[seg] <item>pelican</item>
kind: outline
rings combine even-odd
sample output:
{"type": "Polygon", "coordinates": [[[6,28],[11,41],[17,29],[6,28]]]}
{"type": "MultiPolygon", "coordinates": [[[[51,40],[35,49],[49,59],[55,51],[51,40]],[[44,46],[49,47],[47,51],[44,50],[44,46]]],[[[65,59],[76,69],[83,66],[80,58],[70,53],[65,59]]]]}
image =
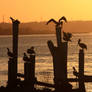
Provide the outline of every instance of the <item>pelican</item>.
{"type": "Polygon", "coordinates": [[[64,16],[60,18],[59,21],[60,22],[61,20],[65,20],[63,21],[67,22],[67,20],[65,16],[64,16]]]}
{"type": "Polygon", "coordinates": [[[12,21],[13,23],[15,20],[15,18],[14,20],[11,16],[10,18],[12,21]]]}
{"type": "Polygon", "coordinates": [[[29,61],[29,59],[26,53],[24,53],[23,60],[25,61],[29,61]]]}
{"type": "Polygon", "coordinates": [[[9,49],[9,48],[6,49],[8,50],[7,54],[9,57],[13,57],[14,55],[13,54],[9,49]]]}
{"type": "Polygon", "coordinates": [[[11,17],[9,18],[13,21],[12,22],[20,23],[20,21],[16,19],[16,20],[11,17]]]}
{"type": "Polygon", "coordinates": [[[86,49],[87,51],[87,45],[83,43],[81,43],[81,39],[78,40],[78,44],[83,50],[86,49]]]}
{"type": "Polygon", "coordinates": [[[63,39],[68,42],[69,41],[71,41],[72,34],[68,32],[66,33],[67,32],[63,32],[63,39]]]}
{"type": "MultiPolygon", "coordinates": [[[[77,78],[78,80],[79,74],[75,68],[74,66],[73,69],[73,75],[76,76],[76,80],[77,78]]],[[[77,87],[77,83],[76,81],[76,85],[77,87]]]]}
{"type": "Polygon", "coordinates": [[[33,46],[29,49],[27,49],[27,53],[30,54],[35,54],[34,47],[33,46]]]}
{"type": "Polygon", "coordinates": [[[74,74],[77,78],[79,75],[79,74],[75,68],[74,66],[73,68],[74,72],[73,70],[73,76],[74,74]]]}
{"type": "Polygon", "coordinates": [[[54,22],[56,25],[57,26],[61,25],[62,27],[63,21],[60,21],[63,20],[66,22],[67,22],[66,18],[64,16],[60,18],[58,22],[56,20],[52,19],[51,19],[47,22],[47,26],[50,22],[54,22]]]}

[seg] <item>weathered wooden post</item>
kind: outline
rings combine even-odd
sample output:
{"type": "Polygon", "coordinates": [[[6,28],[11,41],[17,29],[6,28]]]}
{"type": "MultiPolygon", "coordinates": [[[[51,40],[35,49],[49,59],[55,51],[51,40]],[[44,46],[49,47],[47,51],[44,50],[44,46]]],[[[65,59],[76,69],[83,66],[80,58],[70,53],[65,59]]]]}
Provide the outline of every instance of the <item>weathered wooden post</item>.
{"type": "Polygon", "coordinates": [[[63,42],[61,47],[55,47],[53,43],[51,42],[53,41],[48,41],[48,46],[52,55],[53,59],[53,63],[54,73],[54,81],[56,85],[60,84],[62,81],[66,81],[67,79],[67,42],[63,42]]]}
{"type": "MultiPolygon", "coordinates": [[[[52,21],[56,24],[56,35],[57,43],[57,47],[55,47],[52,41],[48,41],[48,46],[53,58],[53,62],[54,74],[54,78],[55,88],[57,92],[60,91],[64,91],[69,88],[72,89],[71,86],[67,81],[67,56],[68,44],[68,40],[70,40],[70,38],[69,39],[67,35],[67,37],[66,42],[62,42],[62,26],[63,22],[61,21],[62,19],[66,22],[67,21],[65,17],[64,16],[60,18],[58,22],[53,19],[49,20],[47,23],[47,24],[52,21]]],[[[70,37],[72,36],[68,36],[70,37]]]]}
{"type": "Polygon", "coordinates": [[[10,19],[12,20],[12,24],[13,38],[13,56],[14,54],[13,59],[13,63],[12,61],[14,68],[12,70],[13,72],[14,77],[13,75],[13,81],[16,85],[17,75],[17,64],[18,60],[17,62],[18,56],[18,38],[19,26],[20,22],[18,20],[14,20],[11,16],[10,19]]]}
{"type": "Polygon", "coordinates": [[[9,58],[8,65],[8,85],[6,86],[11,87],[15,87],[15,83],[14,78],[15,77],[14,74],[14,70],[13,72],[14,68],[14,63],[13,58],[9,58]]]}
{"type": "Polygon", "coordinates": [[[57,27],[56,25],[56,36],[57,42],[57,46],[60,47],[62,43],[62,39],[60,38],[62,38],[61,29],[62,31],[61,27],[57,27]]]}
{"type": "Polygon", "coordinates": [[[85,90],[84,77],[84,51],[85,50],[81,49],[79,51],[79,86],[80,92],[87,92],[85,90]]]}
{"type": "Polygon", "coordinates": [[[35,54],[29,53],[30,57],[29,56],[29,61],[26,61],[24,64],[24,74],[25,86],[30,86],[31,90],[35,89],[34,88],[35,76],[35,54]]]}

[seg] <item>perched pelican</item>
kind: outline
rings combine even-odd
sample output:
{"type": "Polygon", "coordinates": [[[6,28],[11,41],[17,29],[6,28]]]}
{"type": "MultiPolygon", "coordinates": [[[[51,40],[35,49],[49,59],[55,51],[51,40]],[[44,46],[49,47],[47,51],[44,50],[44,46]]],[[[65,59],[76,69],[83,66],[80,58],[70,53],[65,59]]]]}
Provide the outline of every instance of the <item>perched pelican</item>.
{"type": "Polygon", "coordinates": [[[75,68],[74,66],[73,68],[74,72],[73,70],[73,76],[74,74],[77,78],[79,75],[79,74],[75,68]]]}
{"type": "MultiPolygon", "coordinates": [[[[79,74],[75,68],[74,66],[73,69],[73,75],[76,76],[76,80],[77,78],[78,80],[79,74]]],[[[77,83],[76,81],[76,85],[77,87],[77,83]]]]}
{"type": "Polygon", "coordinates": [[[30,54],[35,54],[34,47],[33,46],[29,49],[27,49],[27,53],[30,54]]]}
{"type": "Polygon", "coordinates": [[[8,50],[7,54],[9,57],[13,57],[14,55],[13,54],[9,49],[9,48],[6,49],[8,50]]]}
{"type": "Polygon", "coordinates": [[[12,21],[13,23],[15,20],[15,18],[14,20],[11,16],[10,18],[12,21]]]}
{"type": "Polygon", "coordinates": [[[20,21],[16,19],[16,20],[11,17],[9,18],[13,21],[11,22],[20,23],[20,21]]]}
{"type": "Polygon", "coordinates": [[[60,21],[63,20],[66,22],[67,22],[66,18],[64,16],[60,18],[58,22],[56,20],[52,19],[51,19],[47,22],[47,26],[50,22],[54,22],[56,25],[57,26],[61,25],[62,27],[63,21],[60,21]]]}
{"type": "Polygon", "coordinates": [[[29,61],[29,59],[26,53],[24,53],[23,60],[25,61],[29,61]]]}
{"type": "Polygon", "coordinates": [[[86,49],[87,51],[87,45],[83,43],[79,43],[81,42],[81,39],[78,40],[78,44],[82,49],[86,49]]]}
{"type": "Polygon", "coordinates": [[[67,41],[71,41],[72,34],[68,32],[69,33],[63,32],[63,40],[67,41]]]}

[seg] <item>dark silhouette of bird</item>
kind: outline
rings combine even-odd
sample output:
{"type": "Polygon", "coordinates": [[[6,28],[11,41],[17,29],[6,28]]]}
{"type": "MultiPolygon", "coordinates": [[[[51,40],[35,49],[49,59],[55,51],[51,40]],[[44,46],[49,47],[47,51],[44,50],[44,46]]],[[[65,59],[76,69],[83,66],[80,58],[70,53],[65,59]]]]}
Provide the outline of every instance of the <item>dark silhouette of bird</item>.
{"type": "Polygon", "coordinates": [[[64,32],[63,33],[63,40],[68,41],[66,42],[71,41],[72,35],[71,33],[67,32],[68,33],[64,32]]]}
{"type": "Polygon", "coordinates": [[[13,57],[14,55],[13,54],[9,49],[9,48],[6,49],[8,50],[7,54],[9,57],[13,57]]]}
{"type": "Polygon", "coordinates": [[[79,75],[79,74],[75,68],[74,66],[73,68],[73,76],[74,74],[77,78],[79,75]]]}
{"type": "Polygon", "coordinates": [[[23,60],[25,61],[29,61],[29,59],[26,53],[24,53],[23,60]]]}
{"type": "Polygon", "coordinates": [[[51,19],[47,22],[47,26],[50,22],[54,22],[56,24],[56,28],[57,27],[61,25],[62,27],[63,21],[60,21],[63,20],[66,22],[67,22],[66,18],[64,16],[60,18],[58,22],[56,20],[52,19],[51,19]]]}
{"type": "Polygon", "coordinates": [[[15,20],[15,18],[14,20],[11,16],[10,18],[12,21],[13,23],[15,20]]]}
{"type": "Polygon", "coordinates": [[[67,20],[65,16],[64,16],[60,18],[59,21],[60,22],[61,20],[65,20],[63,21],[67,22],[67,20]]]}
{"type": "Polygon", "coordinates": [[[81,43],[81,39],[78,40],[78,44],[83,50],[86,49],[87,51],[87,45],[83,43],[81,43]]]}
{"type": "Polygon", "coordinates": [[[11,17],[9,18],[13,21],[11,22],[20,23],[20,21],[16,19],[16,20],[11,17]]]}
{"type": "MultiPolygon", "coordinates": [[[[79,74],[75,68],[74,66],[73,69],[73,75],[77,77],[75,78],[78,79],[79,75],[79,74]]],[[[76,87],[78,85],[76,80],[76,87]]]]}
{"type": "Polygon", "coordinates": [[[29,49],[27,49],[27,53],[30,54],[35,54],[34,47],[33,46],[29,49]]]}

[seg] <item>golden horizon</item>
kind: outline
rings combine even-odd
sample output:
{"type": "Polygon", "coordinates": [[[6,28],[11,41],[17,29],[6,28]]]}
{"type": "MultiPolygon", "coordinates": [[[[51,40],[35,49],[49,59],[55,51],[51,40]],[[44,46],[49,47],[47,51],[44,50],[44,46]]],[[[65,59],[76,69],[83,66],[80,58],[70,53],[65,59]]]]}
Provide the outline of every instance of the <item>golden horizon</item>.
{"type": "Polygon", "coordinates": [[[0,3],[0,22],[4,21],[6,22],[10,22],[10,21],[9,17],[11,16],[15,18],[20,20],[22,22],[39,21],[37,22],[42,21],[47,21],[51,18],[53,18],[57,20],[61,17],[64,16],[66,16],[67,20],[72,21],[76,20],[81,21],[87,21],[92,20],[92,11],[91,13],[92,7],[92,0],[80,0],[82,1],[78,0],[77,1],[75,0],[62,0],[64,1],[58,0],[45,0],[47,1],[41,0],[14,0],[16,1],[8,0],[2,0],[0,3]]]}

